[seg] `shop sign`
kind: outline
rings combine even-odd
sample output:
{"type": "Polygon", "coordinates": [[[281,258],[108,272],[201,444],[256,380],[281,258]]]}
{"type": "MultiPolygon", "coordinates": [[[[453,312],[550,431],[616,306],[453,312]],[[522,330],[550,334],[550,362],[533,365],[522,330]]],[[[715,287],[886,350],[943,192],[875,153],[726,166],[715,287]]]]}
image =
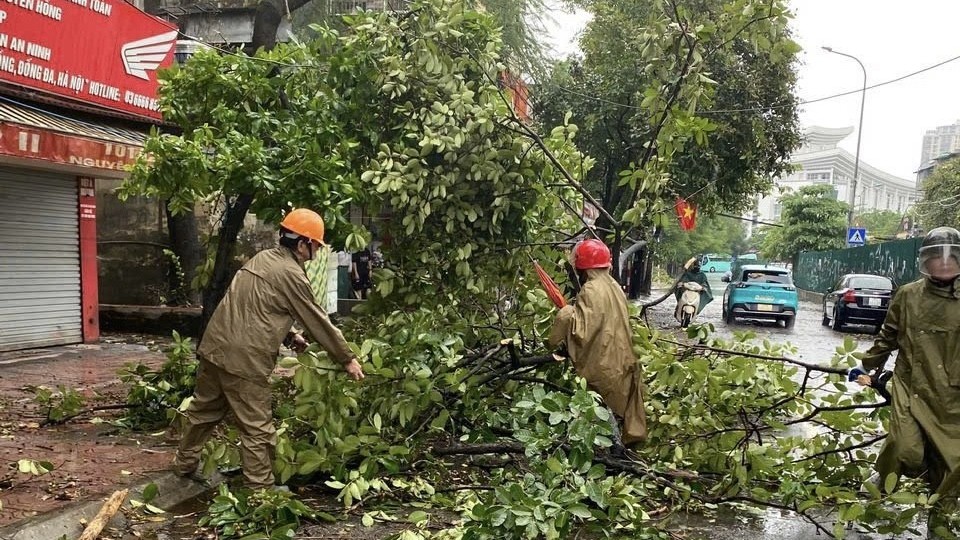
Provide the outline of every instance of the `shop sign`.
{"type": "Polygon", "coordinates": [[[157,70],[172,64],[177,35],[176,26],[143,12],[122,0],[0,0],[0,81],[137,116],[160,119],[157,104],[157,70]]]}
{"type": "Polygon", "coordinates": [[[38,159],[54,163],[114,171],[125,171],[136,162],[137,157],[143,149],[139,146],[102,141],[49,131],[25,127],[12,124],[0,124],[0,154],[13,157],[38,159]]]}

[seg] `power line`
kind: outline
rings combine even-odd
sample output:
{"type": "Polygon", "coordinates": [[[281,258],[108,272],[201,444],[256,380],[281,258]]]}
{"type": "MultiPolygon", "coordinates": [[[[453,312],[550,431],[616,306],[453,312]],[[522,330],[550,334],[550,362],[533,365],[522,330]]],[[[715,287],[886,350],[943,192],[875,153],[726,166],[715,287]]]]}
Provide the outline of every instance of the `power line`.
{"type": "MultiPolygon", "coordinates": [[[[868,86],[865,89],[869,90],[895,83],[937,68],[960,59],[960,54],[953,57],[937,63],[892,79],[868,86]]],[[[788,102],[761,107],[733,109],[724,109],[697,111],[701,115],[730,113],[743,112],[760,112],[792,106],[788,102]]],[[[629,109],[643,110],[640,106],[621,103],[576,91],[559,85],[554,85],[561,91],[591,100],[629,109]]],[[[816,103],[862,92],[864,88],[857,89],[834,94],[814,99],[798,101],[797,105],[804,105],[816,103]]]]}

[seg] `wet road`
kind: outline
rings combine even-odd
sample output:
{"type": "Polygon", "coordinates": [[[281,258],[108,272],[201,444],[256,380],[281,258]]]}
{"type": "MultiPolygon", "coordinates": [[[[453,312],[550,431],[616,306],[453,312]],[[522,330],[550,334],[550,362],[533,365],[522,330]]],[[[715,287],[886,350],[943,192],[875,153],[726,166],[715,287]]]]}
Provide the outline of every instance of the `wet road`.
{"type": "MultiPolygon", "coordinates": [[[[715,327],[718,335],[725,338],[731,338],[735,332],[751,331],[756,334],[758,339],[768,339],[773,342],[786,342],[796,346],[796,353],[788,356],[802,361],[821,364],[828,364],[837,347],[842,344],[848,335],[857,343],[857,350],[864,350],[872,344],[874,327],[849,325],[841,333],[822,325],[822,307],[820,303],[802,302],[793,328],[787,329],[773,323],[764,323],[739,320],[730,326],[723,321],[722,312],[723,293],[727,285],[720,280],[720,274],[707,274],[715,299],[699,314],[694,322],[711,322],[715,327]]],[[[677,303],[671,298],[649,310],[650,323],[660,328],[678,328],[679,324],[673,317],[673,311],[677,303]]],[[[656,298],[664,293],[656,290],[651,298],[656,298]]]]}

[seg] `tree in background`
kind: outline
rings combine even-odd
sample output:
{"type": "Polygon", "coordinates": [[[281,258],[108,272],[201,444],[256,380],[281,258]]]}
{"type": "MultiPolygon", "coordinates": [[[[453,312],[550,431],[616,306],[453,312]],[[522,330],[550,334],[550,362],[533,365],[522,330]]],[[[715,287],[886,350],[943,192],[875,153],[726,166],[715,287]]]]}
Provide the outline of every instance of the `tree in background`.
{"type": "Polygon", "coordinates": [[[765,234],[761,251],[762,257],[774,260],[792,260],[796,254],[805,251],[821,251],[844,248],[846,241],[846,219],[848,204],[836,200],[832,186],[824,184],[801,187],[797,192],[783,196],[780,200],[782,205],[781,228],[774,228],[765,234]]]}
{"type": "Polygon", "coordinates": [[[873,210],[856,215],[854,222],[867,230],[867,239],[871,243],[888,240],[892,239],[898,231],[903,217],[900,213],[890,210],[873,210]]]}
{"type": "Polygon", "coordinates": [[[691,257],[711,253],[716,253],[733,255],[746,252],[749,248],[746,236],[746,227],[744,222],[736,219],[719,216],[706,216],[699,220],[695,229],[689,232],[681,230],[675,220],[668,220],[668,224],[664,227],[656,252],[656,261],[667,268],[668,273],[673,275],[679,267],[691,257]]]}
{"type": "Polygon", "coordinates": [[[960,227],[960,157],[946,162],[936,168],[930,177],[924,180],[922,187],[923,196],[916,206],[916,213],[923,229],[928,231],[936,227],[945,226],[960,227]]]}
{"type": "MultiPolygon", "coordinates": [[[[796,109],[794,61],[799,48],[792,40],[787,25],[790,16],[784,2],[700,0],[661,3],[653,0],[576,0],[571,3],[593,14],[579,43],[583,56],[570,58],[556,66],[549,80],[534,91],[536,116],[547,125],[555,125],[569,110],[580,131],[577,145],[597,162],[587,173],[587,186],[612,216],[623,216],[632,226],[610,234],[615,244],[623,237],[646,240],[659,217],[671,213],[675,196],[691,196],[703,215],[719,209],[738,214],[751,206],[753,196],[771,189],[772,178],[789,171],[788,157],[800,140],[796,109]]],[[[611,227],[601,218],[600,227],[611,227]]]]}

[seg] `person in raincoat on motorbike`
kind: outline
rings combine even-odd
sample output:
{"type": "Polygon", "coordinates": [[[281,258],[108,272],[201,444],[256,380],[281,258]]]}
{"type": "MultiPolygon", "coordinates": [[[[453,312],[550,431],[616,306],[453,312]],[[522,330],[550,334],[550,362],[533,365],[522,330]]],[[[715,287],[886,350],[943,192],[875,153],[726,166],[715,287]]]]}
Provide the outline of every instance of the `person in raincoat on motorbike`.
{"type": "Polygon", "coordinates": [[[681,318],[683,305],[681,301],[684,290],[684,283],[697,283],[702,289],[699,293],[699,302],[694,315],[698,315],[713,298],[712,290],[706,275],[701,269],[699,258],[691,258],[684,266],[684,272],[678,281],[674,292],[677,302],[675,313],[675,318],[679,321],[683,322],[681,318]]]}
{"type": "MultiPolygon", "coordinates": [[[[620,286],[610,273],[612,253],[602,241],[595,239],[586,239],[577,244],[573,252],[573,263],[582,286],[574,304],[562,308],[553,324],[548,342],[552,348],[564,344],[577,373],[586,380],[590,389],[598,393],[605,403],[622,422],[622,442],[614,440],[614,452],[642,443],[647,437],[646,419],[642,395],[643,387],[641,368],[633,352],[632,343],[633,332],[625,295],[620,286]]],[[[614,438],[618,439],[618,427],[615,419],[611,424],[614,430],[614,438]]]]}
{"type": "MultiPolygon", "coordinates": [[[[928,539],[951,538],[958,533],[957,498],[960,493],[960,278],[960,232],[951,227],[939,227],[930,231],[923,240],[919,252],[919,269],[925,278],[900,287],[894,296],[874,345],[862,355],[862,370],[880,372],[892,351],[899,350],[891,381],[892,411],[888,435],[876,462],[879,484],[883,485],[890,474],[923,477],[932,491],[941,497],[928,517],[928,539]]],[[[861,374],[858,383],[869,384],[870,376],[861,374]]]]}

